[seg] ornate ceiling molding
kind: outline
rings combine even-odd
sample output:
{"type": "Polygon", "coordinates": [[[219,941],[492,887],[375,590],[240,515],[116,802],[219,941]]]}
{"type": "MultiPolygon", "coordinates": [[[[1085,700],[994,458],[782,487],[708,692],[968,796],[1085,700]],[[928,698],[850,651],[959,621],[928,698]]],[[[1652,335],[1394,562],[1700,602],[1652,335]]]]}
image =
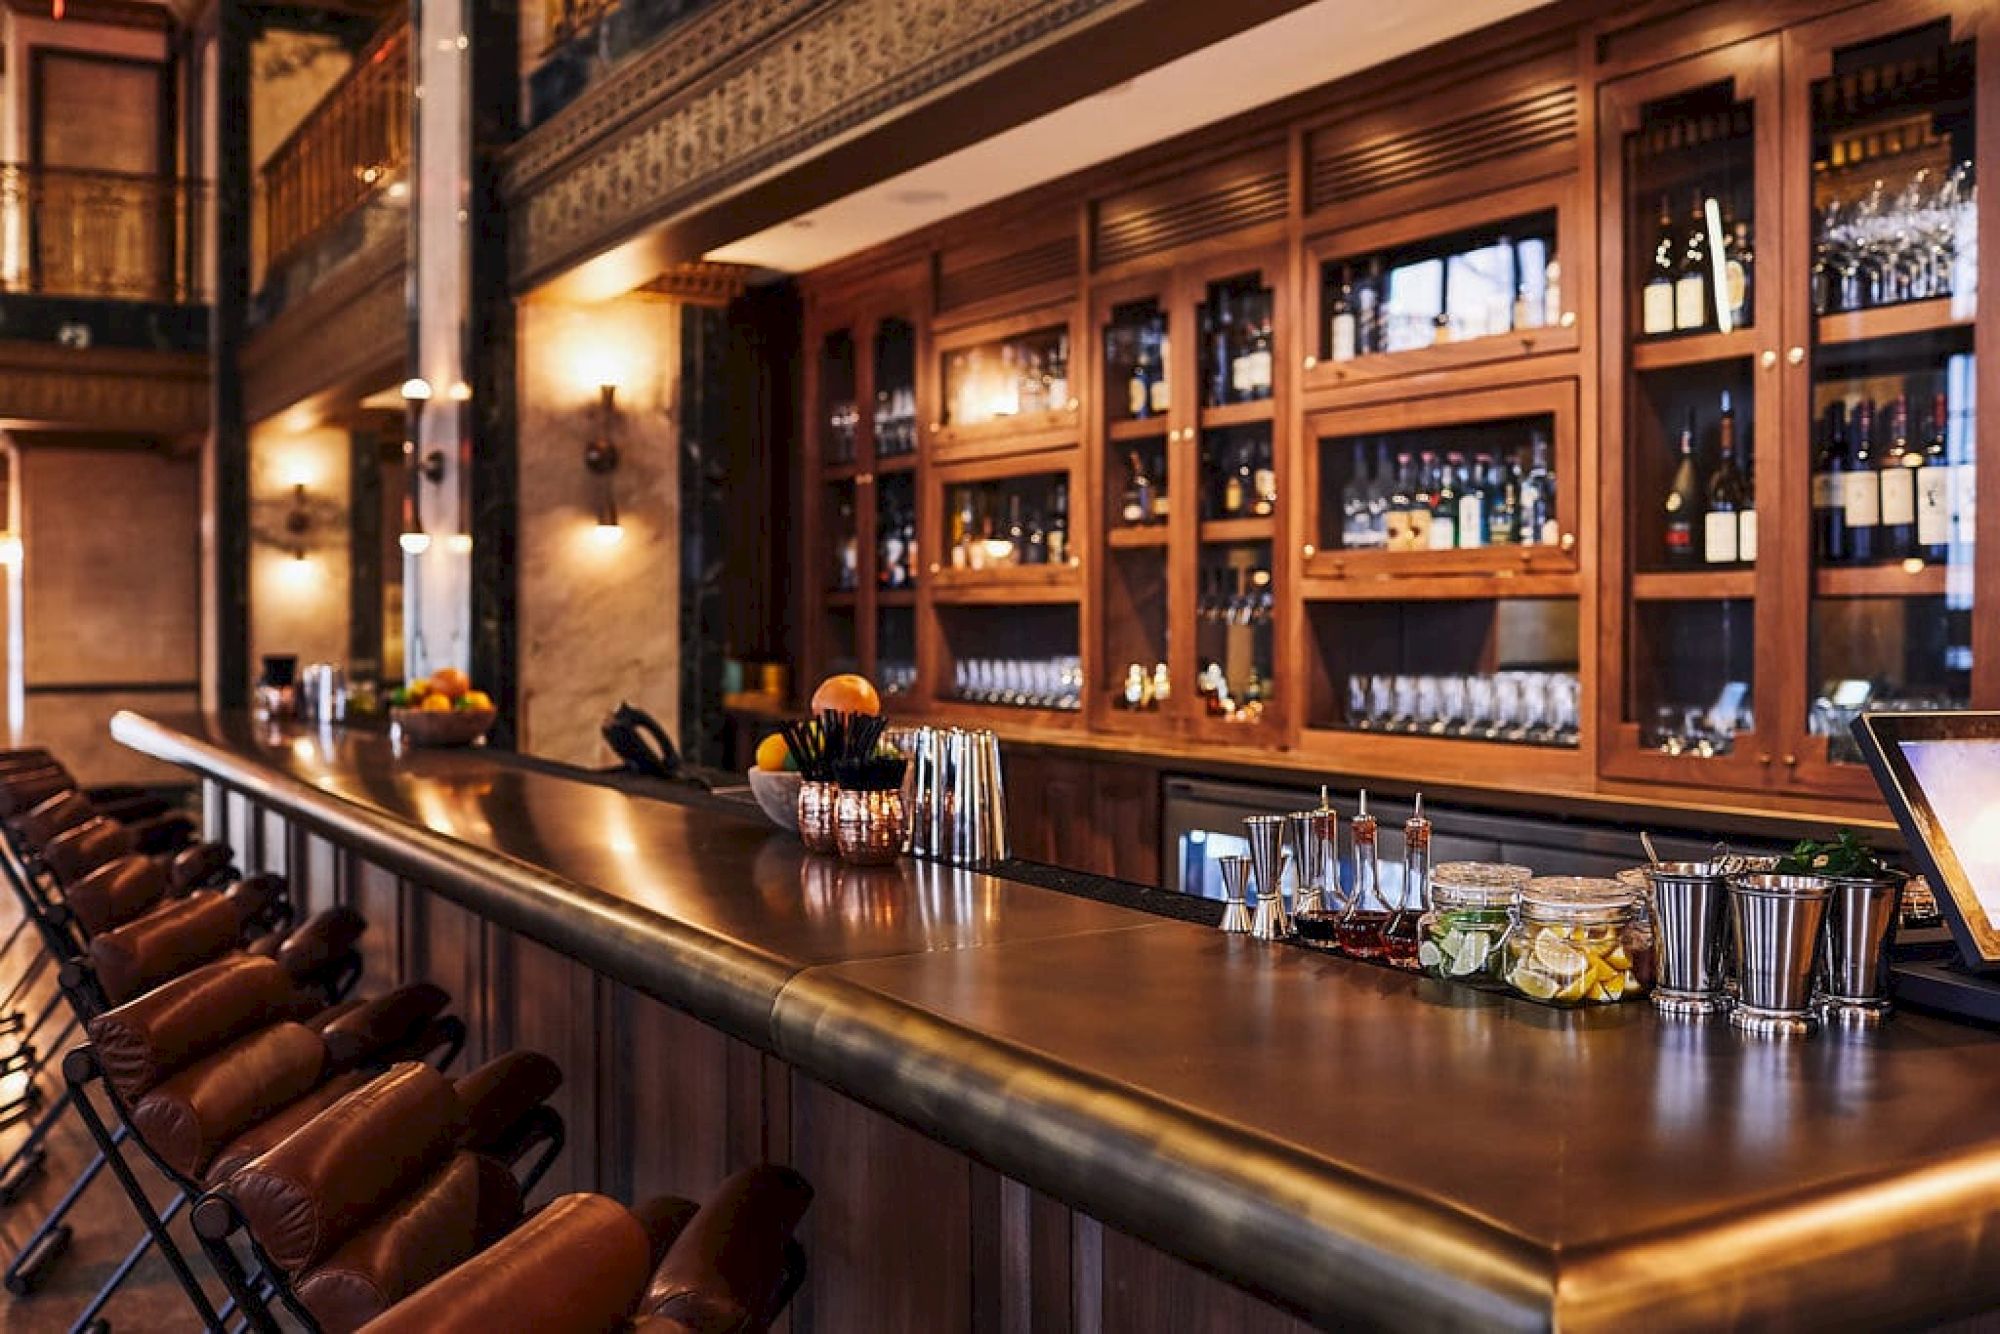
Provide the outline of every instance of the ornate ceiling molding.
{"type": "Polygon", "coordinates": [[[645,287],[646,292],[698,305],[724,306],[742,294],[755,271],[751,266],[724,263],[696,261],[673,265],[645,287]]]}
{"type": "Polygon", "coordinates": [[[745,0],[705,10],[622,67],[520,143],[511,154],[502,191],[514,221],[511,269],[518,287],[532,286],[650,226],[828,142],[1083,19],[1143,3],[1138,0],[745,0]]]}
{"type": "Polygon", "coordinates": [[[45,429],[141,434],[156,439],[196,434],[207,430],[209,407],[209,369],[206,355],[113,349],[74,350],[50,344],[0,341],[0,413],[7,421],[45,429]]]}

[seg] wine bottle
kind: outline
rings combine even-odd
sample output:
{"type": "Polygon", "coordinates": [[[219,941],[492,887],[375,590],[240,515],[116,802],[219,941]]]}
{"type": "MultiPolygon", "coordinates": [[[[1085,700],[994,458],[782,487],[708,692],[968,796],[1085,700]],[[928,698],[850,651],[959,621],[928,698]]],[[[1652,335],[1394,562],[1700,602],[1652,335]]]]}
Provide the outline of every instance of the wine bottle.
{"type": "Polygon", "coordinates": [[[1039,508],[1029,510],[1025,534],[1025,544],[1022,550],[1023,563],[1030,565],[1046,565],[1049,561],[1047,530],[1039,508]]]}
{"type": "Polygon", "coordinates": [[[1256,448],[1256,464],[1252,476],[1251,512],[1258,517],[1272,517],[1275,513],[1277,498],[1277,483],[1270,443],[1267,439],[1256,448]]]}
{"type": "Polygon", "coordinates": [[[1854,412],[1850,427],[1847,466],[1843,476],[1843,518],[1848,558],[1852,563],[1865,564],[1876,560],[1881,512],[1881,486],[1873,454],[1874,408],[1872,402],[1863,400],[1854,412]]]}
{"type": "Polygon", "coordinates": [[[1413,547],[1411,518],[1415,487],[1413,475],[1413,462],[1409,453],[1398,453],[1396,463],[1396,471],[1384,518],[1385,530],[1384,548],[1393,551],[1406,551],[1413,547]]]}
{"type": "Polygon", "coordinates": [[[1143,327],[1134,334],[1134,357],[1127,380],[1127,417],[1142,420],[1151,414],[1151,382],[1148,345],[1150,330],[1143,327]]]}
{"type": "Polygon", "coordinates": [[[1427,450],[1419,453],[1409,508],[1409,548],[1415,550],[1429,549],[1431,545],[1430,537],[1436,484],[1436,455],[1427,450]]]}
{"type": "Polygon", "coordinates": [[[1691,196],[1691,208],[1674,289],[1674,329],[1682,333],[1702,330],[1710,325],[1709,298],[1710,258],[1706,223],[1700,191],[1696,190],[1691,196]]]}
{"type": "Polygon", "coordinates": [[[1681,565],[1691,563],[1695,556],[1694,539],[1695,523],[1700,502],[1694,454],[1695,412],[1690,407],[1677,444],[1678,461],[1664,502],[1665,520],[1664,538],[1666,559],[1670,564],[1681,565]]]}
{"type": "Polygon", "coordinates": [[[1068,510],[1068,490],[1066,482],[1058,481],[1053,488],[1047,536],[1048,559],[1051,564],[1063,565],[1068,563],[1069,555],[1068,510]]]}
{"type": "Polygon", "coordinates": [[[1879,458],[1881,497],[1880,525],[1875,556],[1877,560],[1899,560],[1912,554],[1915,539],[1916,493],[1914,469],[1921,467],[1921,454],[1913,454],[1909,447],[1907,395],[1899,395],[1892,401],[1888,416],[1889,445],[1879,458]]]}
{"type": "Polygon", "coordinates": [[[1386,351],[1386,322],[1383,316],[1383,277],[1380,257],[1374,257],[1370,260],[1367,274],[1355,293],[1357,346],[1360,356],[1386,351]]]}
{"type": "Polygon", "coordinates": [[[1367,495],[1369,534],[1368,546],[1375,549],[1386,549],[1388,542],[1387,516],[1395,489],[1395,480],[1392,473],[1387,441],[1378,441],[1373,473],[1367,495]]]}
{"type": "Polygon", "coordinates": [[[1357,318],[1354,305],[1354,293],[1349,270],[1343,267],[1340,284],[1333,301],[1329,332],[1328,347],[1330,359],[1336,362],[1352,361],[1357,356],[1357,318]]]}
{"type": "Polygon", "coordinates": [[[1462,463],[1462,456],[1451,452],[1443,461],[1438,474],[1438,482],[1432,497],[1431,519],[1427,532],[1427,547],[1432,550],[1451,550],[1457,548],[1458,503],[1457,472],[1462,463]]]}
{"type": "Polygon", "coordinates": [[[1718,435],[1718,462],[1707,482],[1703,532],[1703,563],[1711,565],[1735,564],[1744,559],[1740,544],[1740,515],[1748,506],[1748,489],[1737,459],[1733,405],[1726,390],[1722,396],[1718,435]]]}
{"type": "Polygon", "coordinates": [[[1828,406],[1823,416],[1818,451],[1814,466],[1812,486],[1815,549],[1822,564],[1843,564],[1848,556],[1844,519],[1844,477],[1846,465],[1846,416],[1844,403],[1836,402],[1828,406]]]}
{"type": "Polygon", "coordinates": [[[1171,392],[1168,368],[1171,354],[1165,317],[1156,317],[1153,326],[1155,333],[1153,375],[1149,388],[1149,403],[1151,414],[1157,416],[1165,415],[1171,410],[1171,392]]]}
{"type": "Polygon", "coordinates": [[[1240,354],[1236,342],[1236,333],[1227,289],[1221,289],[1217,293],[1209,315],[1210,350],[1208,371],[1207,400],[1209,406],[1220,406],[1236,401],[1240,372],[1238,365],[1240,354]]]}
{"type": "Polygon", "coordinates": [[[1350,476],[1341,492],[1341,510],[1342,516],[1341,545],[1343,549],[1354,550],[1368,546],[1366,535],[1368,519],[1362,443],[1357,441],[1352,444],[1350,476]]]}
{"type": "Polygon", "coordinates": [[[1726,240],[1726,254],[1724,272],[1724,285],[1729,307],[1732,328],[1745,328],[1751,325],[1753,316],[1754,260],[1748,223],[1738,218],[1734,223],[1726,240]]]}
{"type": "Polygon", "coordinates": [[[1921,468],[1916,472],[1916,537],[1919,555],[1928,562],[1938,563],[1948,561],[1952,525],[1950,498],[1952,470],[1949,464],[1947,444],[1947,396],[1939,391],[1934,397],[1929,420],[1926,424],[1921,468]]]}
{"type": "Polygon", "coordinates": [[[1248,502],[1250,477],[1247,446],[1239,448],[1237,465],[1228,471],[1224,480],[1221,498],[1220,513],[1223,518],[1236,518],[1242,515],[1248,502]]]}
{"type": "Polygon", "coordinates": [[[1487,467],[1489,482],[1487,509],[1487,544],[1497,546],[1515,544],[1519,538],[1521,479],[1521,468],[1514,458],[1494,459],[1481,455],[1487,467]]]}
{"type": "Polygon", "coordinates": [[[1672,333],[1675,327],[1675,245],[1672,221],[1667,198],[1664,194],[1661,199],[1654,254],[1648,277],[1642,290],[1642,332],[1650,337],[1672,333]]]}
{"type": "Polygon", "coordinates": [[[1486,546],[1486,460],[1483,455],[1477,465],[1470,465],[1460,454],[1457,458],[1458,482],[1458,505],[1456,530],[1457,546],[1462,549],[1486,546]]]}

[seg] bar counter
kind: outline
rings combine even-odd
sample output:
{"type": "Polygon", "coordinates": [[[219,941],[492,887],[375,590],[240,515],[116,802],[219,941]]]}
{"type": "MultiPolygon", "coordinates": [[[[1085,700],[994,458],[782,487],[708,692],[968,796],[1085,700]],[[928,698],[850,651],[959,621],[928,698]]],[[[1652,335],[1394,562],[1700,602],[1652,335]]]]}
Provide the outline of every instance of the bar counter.
{"type": "MultiPolygon", "coordinates": [[[[399,753],[379,734],[281,731],[235,717],[120,714],[112,734],[344,850],[727,1034],[994,1172],[1320,1326],[1565,1329],[1925,1325],[2000,1306],[2000,1038],[1983,1030],[1904,1012],[1879,1032],[1786,1043],[1741,1039],[1723,1023],[1664,1024],[1645,1003],[1572,1014],[1243,938],[1054,890],[918,862],[867,873],[808,859],[795,839],[713,804],[651,799],[481,751],[399,753]]],[[[853,1328],[831,1297],[806,1306],[801,1328],[853,1328]]],[[[820,1242],[815,1282],[837,1273],[851,1239],[820,1242]]]]}

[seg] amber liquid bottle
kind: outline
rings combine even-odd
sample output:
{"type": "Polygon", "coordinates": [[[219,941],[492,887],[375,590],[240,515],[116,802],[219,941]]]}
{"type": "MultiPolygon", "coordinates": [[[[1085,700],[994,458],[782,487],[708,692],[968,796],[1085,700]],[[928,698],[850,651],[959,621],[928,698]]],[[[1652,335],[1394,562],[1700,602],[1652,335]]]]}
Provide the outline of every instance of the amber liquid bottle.
{"type": "Polygon", "coordinates": [[[1354,879],[1352,897],[1336,928],[1336,946],[1341,953],[1360,960],[1382,960],[1386,949],[1383,933],[1391,915],[1380,890],[1377,820],[1367,810],[1364,789],[1360,795],[1360,810],[1350,821],[1354,879]]]}

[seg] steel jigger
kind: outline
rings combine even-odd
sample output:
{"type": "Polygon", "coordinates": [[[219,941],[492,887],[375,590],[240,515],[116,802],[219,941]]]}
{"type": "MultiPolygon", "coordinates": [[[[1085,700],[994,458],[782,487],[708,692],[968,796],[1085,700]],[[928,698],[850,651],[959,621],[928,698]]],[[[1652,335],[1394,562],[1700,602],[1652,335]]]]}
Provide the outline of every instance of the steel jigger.
{"type": "Polygon", "coordinates": [[[1221,931],[1230,934],[1249,934],[1252,929],[1252,917],[1247,902],[1247,893],[1251,872],[1251,859],[1246,856],[1221,856],[1216,859],[1227,904],[1220,926],[1221,931]]]}
{"type": "Polygon", "coordinates": [[[1325,893],[1326,872],[1330,861],[1331,842],[1335,835],[1337,818],[1331,810],[1323,809],[1294,812],[1288,818],[1296,883],[1291,908],[1294,916],[1304,913],[1322,913],[1326,908],[1325,893]]]}
{"type": "Polygon", "coordinates": [[[1257,902],[1251,929],[1254,938],[1269,940],[1285,939],[1293,934],[1292,923],[1285,907],[1281,892],[1286,816],[1248,816],[1245,823],[1257,893],[1257,902]]]}

